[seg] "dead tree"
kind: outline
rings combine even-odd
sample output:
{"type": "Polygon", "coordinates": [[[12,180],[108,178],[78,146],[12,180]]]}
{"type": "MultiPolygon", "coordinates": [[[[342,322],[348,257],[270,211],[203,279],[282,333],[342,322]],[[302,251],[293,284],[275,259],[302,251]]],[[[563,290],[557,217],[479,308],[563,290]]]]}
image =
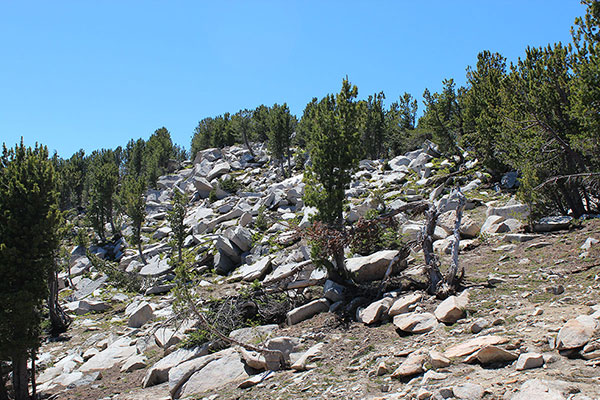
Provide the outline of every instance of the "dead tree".
{"type": "Polygon", "coordinates": [[[433,236],[437,222],[439,211],[432,203],[426,213],[426,223],[423,228],[421,240],[429,281],[428,292],[435,295],[440,298],[445,298],[456,292],[460,285],[464,276],[464,267],[460,266],[458,257],[459,253],[460,239],[460,230],[462,215],[466,200],[460,189],[456,189],[451,196],[458,200],[453,237],[452,252],[452,259],[451,264],[444,277],[440,271],[440,263],[438,258],[433,251],[433,236]]]}

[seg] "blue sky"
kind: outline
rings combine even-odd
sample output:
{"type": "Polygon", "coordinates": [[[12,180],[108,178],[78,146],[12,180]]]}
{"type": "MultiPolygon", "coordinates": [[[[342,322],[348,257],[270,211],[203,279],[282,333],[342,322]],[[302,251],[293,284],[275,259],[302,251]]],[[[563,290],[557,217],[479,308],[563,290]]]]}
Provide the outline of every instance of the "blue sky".
{"type": "Polygon", "coordinates": [[[261,105],[287,102],[292,112],[300,116],[310,99],[338,91],[346,74],[358,86],[360,99],[383,89],[388,104],[407,91],[420,100],[424,89],[440,90],[442,78],[453,77],[459,83],[464,83],[466,66],[475,64],[478,52],[485,49],[500,52],[512,62],[524,54],[525,47],[570,41],[570,28],[575,17],[586,11],[576,0],[334,1],[129,1],[18,1],[0,0],[0,141],[12,146],[23,136],[26,144],[42,143],[66,158],[82,147],[87,151],[125,145],[130,138],[148,138],[155,129],[166,126],[174,141],[188,148],[194,128],[201,118],[261,105]]]}

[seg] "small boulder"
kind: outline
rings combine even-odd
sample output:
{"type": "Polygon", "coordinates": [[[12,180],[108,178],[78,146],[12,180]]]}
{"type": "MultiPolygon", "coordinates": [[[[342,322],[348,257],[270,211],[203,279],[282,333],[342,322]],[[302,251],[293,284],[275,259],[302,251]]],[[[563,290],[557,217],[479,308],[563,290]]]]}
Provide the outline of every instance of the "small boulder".
{"type": "Polygon", "coordinates": [[[435,316],[430,313],[412,313],[410,314],[402,314],[394,316],[393,322],[396,327],[402,331],[416,334],[425,333],[434,330],[438,326],[438,322],[435,316]]]}
{"type": "Polygon", "coordinates": [[[496,346],[488,345],[483,347],[465,359],[465,363],[471,363],[477,361],[483,365],[486,365],[496,363],[503,363],[513,361],[517,359],[516,355],[507,351],[496,346]]]}
{"type": "Polygon", "coordinates": [[[536,353],[530,352],[532,353],[524,353],[520,355],[516,363],[516,370],[523,370],[537,368],[544,366],[544,360],[542,354],[536,353]]]}
{"type": "Polygon", "coordinates": [[[413,293],[408,295],[402,296],[395,300],[388,311],[388,316],[394,316],[411,312],[422,299],[422,293],[413,293]]]}
{"type": "Polygon", "coordinates": [[[294,325],[315,315],[322,312],[327,312],[329,309],[329,303],[327,299],[318,299],[299,307],[292,310],[288,312],[286,320],[288,325],[294,325]]]}
{"type": "Polygon", "coordinates": [[[416,375],[422,374],[425,370],[425,364],[429,362],[429,355],[424,352],[419,351],[409,354],[408,356],[392,374],[392,378],[398,378],[402,379],[409,378],[416,375]]]}
{"type": "MultiPolygon", "coordinates": [[[[356,282],[364,282],[378,280],[383,278],[390,264],[399,253],[397,250],[383,250],[367,256],[350,258],[346,262],[346,269],[353,277],[356,282]]],[[[399,260],[395,260],[393,267],[393,272],[398,272],[399,268],[399,260]]]]}
{"type": "Polygon", "coordinates": [[[147,322],[153,318],[153,310],[148,302],[142,301],[144,302],[135,302],[128,305],[125,311],[125,314],[128,318],[128,327],[139,328],[147,322]]]}
{"type": "Polygon", "coordinates": [[[446,299],[438,305],[434,312],[436,318],[440,321],[448,324],[452,324],[465,316],[466,307],[468,302],[468,292],[465,292],[459,296],[451,296],[446,299]]]}
{"type": "Polygon", "coordinates": [[[582,315],[574,319],[568,320],[564,326],[560,330],[557,337],[557,350],[567,350],[580,348],[587,344],[598,330],[599,326],[599,321],[589,316],[582,315]]]}

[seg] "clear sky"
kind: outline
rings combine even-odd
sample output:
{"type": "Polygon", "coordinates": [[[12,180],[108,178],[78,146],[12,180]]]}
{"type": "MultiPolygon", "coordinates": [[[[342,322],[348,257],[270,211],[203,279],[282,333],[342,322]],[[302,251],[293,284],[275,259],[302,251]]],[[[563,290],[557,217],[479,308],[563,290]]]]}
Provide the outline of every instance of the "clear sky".
{"type": "Polygon", "coordinates": [[[148,138],[155,129],[166,126],[175,142],[189,148],[193,130],[201,118],[261,105],[287,102],[292,112],[299,116],[310,99],[339,91],[344,76],[358,86],[360,99],[382,90],[386,93],[387,105],[406,91],[419,99],[425,88],[438,92],[443,78],[452,77],[460,84],[465,82],[465,67],[475,64],[478,52],[485,49],[500,52],[512,62],[524,54],[525,47],[570,41],[570,28],[576,16],[583,15],[585,10],[577,0],[495,0],[295,1],[291,0],[269,1],[165,1],[101,0],[52,1],[0,0],[0,141],[12,146],[23,136],[26,144],[42,143],[66,158],[79,149],[111,148],[126,144],[130,138],[148,138]]]}

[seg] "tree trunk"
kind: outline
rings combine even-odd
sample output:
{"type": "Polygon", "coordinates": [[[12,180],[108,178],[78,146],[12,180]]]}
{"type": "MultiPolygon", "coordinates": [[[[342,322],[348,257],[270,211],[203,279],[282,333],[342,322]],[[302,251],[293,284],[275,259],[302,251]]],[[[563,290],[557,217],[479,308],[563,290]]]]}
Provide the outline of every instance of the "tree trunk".
{"type": "Polygon", "coordinates": [[[9,400],[8,393],[6,387],[6,383],[5,366],[4,362],[0,361],[0,400],[9,400]]]}
{"type": "Polygon", "coordinates": [[[558,183],[559,189],[562,193],[572,213],[574,218],[578,218],[585,213],[585,210],[581,196],[578,189],[579,189],[577,185],[571,185],[562,183],[558,183]]]}
{"type": "Polygon", "coordinates": [[[431,204],[427,214],[426,226],[425,224],[422,235],[422,247],[429,277],[429,281],[428,294],[435,294],[440,281],[443,279],[439,267],[439,262],[433,250],[433,236],[437,222],[437,219],[439,215],[438,210],[431,204]]]}
{"type": "Polygon", "coordinates": [[[288,147],[287,152],[287,158],[288,168],[289,176],[292,176],[292,172],[291,159],[290,149],[288,147]]]}
{"type": "Polygon", "coordinates": [[[31,382],[32,390],[31,399],[36,400],[37,400],[36,383],[36,366],[35,362],[36,358],[36,351],[33,351],[31,357],[32,360],[31,365],[32,365],[31,370],[31,382]]]}
{"type": "Polygon", "coordinates": [[[454,229],[454,240],[452,250],[452,260],[450,268],[448,270],[444,279],[444,284],[439,287],[436,294],[439,297],[447,297],[451,294],[455,293],[462,280],[464,274],[464,270],[460,268],[458,260],[460,240],[460,228],[463,210],[466,202],[465,196],[458,189],[457,193],[459,199],[459,203],[456,210],[456,217],[454,229]]]}
{"type": "Polygon", "coordinates": [[[244,128],[242,131],[242,135],[245,145],[254,159],[255,155],[252,148],[249,143],[247,136],[246,130],[244,128]]]}
{"type": "Polygon", "coordinates": [[[58,300],[58,281],[56,272],[53,269],[48,272],[48,279],[49,295],[48,302],[49,314],[51,325],[51,335],[56,336],[66,331],[71,321],[70,319],[62,309],[58,300]]]}
{"type": "Polygon", "coordinates": [[[283,159],[280,159],[280,165],[282,174],[284,179],[288,178],[285,170],[285,163],[283,159]]]}
{"type": "Polygon", "coordinates": [[[141,244],[141,240],[138,240],[138,245],[137,243],[138,248],[139,256],[143,264],[146,265],[147,263],[147,262],[144,255],[143,254],[142,246],[141,244]]]}
{"type": "Polygon", "coordinates": [[[15,400],[30,400],[28,388],[29,384],[27,366],[27,352],[22,352],[18,354],[12,356],[13,372],[13,385],[14,395],[15,400]]]}

